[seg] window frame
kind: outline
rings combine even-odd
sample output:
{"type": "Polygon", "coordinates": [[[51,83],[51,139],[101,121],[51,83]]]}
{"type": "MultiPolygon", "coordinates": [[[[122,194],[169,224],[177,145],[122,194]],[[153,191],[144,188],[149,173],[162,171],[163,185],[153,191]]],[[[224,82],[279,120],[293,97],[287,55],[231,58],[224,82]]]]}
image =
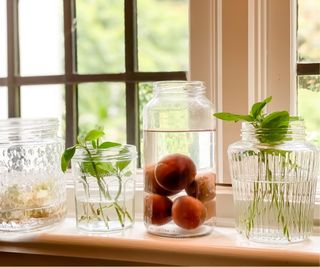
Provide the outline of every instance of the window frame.
{"type": "Polygon", "coordinates": [[[121,82],[126,84],[126,123],[127,143],[136,145],[140,156],[140,136],[138,83],[159,81],[164,80],[187,80],[187,72],[183,71],[141,72],[138,69],[137,28],[137,0],[124,0],[125,58],[125,71],[121,73],[81,74],[77,74],[77,65],[76,56],[77,52],[76,41],[77,36],[76,25],[76,0],[63,0],[64,49],[65,57],[64,63],[65,73],[61,75],[20,76],[19,67],[19,25],[18,21],[19,13],[19,0],[7,0],[7,67],[8,65],[7,77],[0,78],[0,86],[7,86],[8,94],[8,118],[21,117],[21,100],[20,87],[26,85],[40,85],[61,84],[65,86],[66,135],[66,147],[72,146],[76,141],[76,137],[78,133],[78,84],[82,83],[97,82],[121,82]]]}

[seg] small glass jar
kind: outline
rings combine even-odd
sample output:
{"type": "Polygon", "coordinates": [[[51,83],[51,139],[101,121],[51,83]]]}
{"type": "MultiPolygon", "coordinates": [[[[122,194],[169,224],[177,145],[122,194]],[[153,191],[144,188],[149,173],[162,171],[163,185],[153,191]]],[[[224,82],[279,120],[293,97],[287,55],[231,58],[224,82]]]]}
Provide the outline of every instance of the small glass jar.
{"type": "Polygon", "coordinates": [[[128,145],[118,146],[106,149],[93,149],[88,150],[82,149],[77,149],[72,161],[72,170],[74,178],[75,190],[76,218],[76,222],[78,229],[88,232],[93,232],[102,233],[125,229],[133,225],[135,218],[135,189],[136,159],[137,155],[135,146],[128,145]]]}
{"type": "Polygon", "coordinates": [[[212,103],[206,98],[204,83],[196,81],[165,81],[154,83],[153,97],[144,108],[143,115],[143,125],[144,133],[143,137],[145,194],[144,195],[144,221],[148,232],[158,235],[177,237],[184,237],[204,235],[211,232],[211,223],[215,215],[215,167],[214,150],[215,128],[213,116],[214,111],[212,103]]]}
{"type": "Polygon", "coordinates": [[[41,229],[60,221],[64,217],[66,210],[66,193],[63,175],[60,169],[60,157],[63,150],[63,140],[57,137],[58,124],[58,120],[54,119],[17,119],[0,120],[0,179],[1,183],[0,192],[0,231],[26,231],[30,230],[41,229]]]}
{"type": "Polygon", "coordinates": [[[305,130],[303,121],[291,121],[287,129],[257,129],[248,123],[242,123],[242,140],[230,145],[228,151],[232,180],[237,230],[247,238],[254,241],[272,243],[285,243],[301,241],[307,238],[313,230],[313,216],[316,186],[319,173],[319,148],[305,141],[305,130]]]}

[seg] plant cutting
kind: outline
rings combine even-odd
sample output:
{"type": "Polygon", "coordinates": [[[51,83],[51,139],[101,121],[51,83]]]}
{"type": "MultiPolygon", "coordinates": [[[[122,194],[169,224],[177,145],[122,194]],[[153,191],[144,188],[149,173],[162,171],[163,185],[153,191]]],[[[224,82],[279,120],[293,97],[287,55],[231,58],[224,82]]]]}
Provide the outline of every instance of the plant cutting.
{"type": "Polygon", "coordinates": [[[101,140],[105,135],[104,131],[100,129],[95,129],[90,131],[83,137],[78,137],[77,142],[74,146],[67,148],[62,155],[61,160],[61,168],[64,173],[72,160],[72,168],[75,181],[77,224],[79,228],[84,230],[100,232],[123,229],[132,225],[134,218],[134,186],[135,158],[136,154],[134,146],[127,145],[123,145],[113,142],[102,142],[101,140]]]}
{"type": "Polygon", "coordinates": [[[273,99],[269,97],[264,100],[253,105],[248,115],[242,115],[223,112],[214,114],[215,118],[235,122],[242,121],[242,140],[229,146],[228,153],[233,186],[237,229],[249,239],[265,242],[286,242],[301,241],[311,233],[315,191],[319,166],[318,161],[319,152],[317,148],[304,140],[305,135],[303,121],[298,117],[289,115],[288,111],[278,111],[267,114],[263,111],[266,105],[273,99]]]}

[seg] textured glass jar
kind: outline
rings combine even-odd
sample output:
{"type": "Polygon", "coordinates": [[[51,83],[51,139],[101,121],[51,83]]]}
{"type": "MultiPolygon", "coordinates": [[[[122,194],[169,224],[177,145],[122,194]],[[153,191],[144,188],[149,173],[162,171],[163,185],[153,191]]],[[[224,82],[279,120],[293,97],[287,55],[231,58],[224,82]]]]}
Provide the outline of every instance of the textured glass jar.
{"type": "Polygon", "coordinates": [[[145,192],[144,197],[144,221],[149,233],[165,236],[182,237],[205,235],[211,232],[210,224],[215,214],[215,183],[214,148],[215,128],[213,116],[213,104],[206,98],[204,83],[196,81],[166,81],[154,83],[153,97],[144,108],[143,115],[143,139],[145,192]]]}
{"type": "Polygon", "coordinates": [[[260,242],[277,243],[285,243],[301,241],[307,238],[313,227],[313,216],[316,185],[319,172],[319,151],[317,147],[305,141],[305,131],[303,121],[294,121],[289,123],[288,131],[271,129],[256,129],[248,123],[242,123],[242,140],[229,146],[228,152],[231,172],[236,216],[236,226],[239,232],[251,240],[260,242]],[[264,140],[276,139],[280,136],[283,141],[278,141],[271,145],[264,140]]]}
{"type": "Polygon", "coordinates": [[[135,217],[135,187],[136,165],[136,147],[131,145],[125,145],[123,146],[118,146],[106,149],[90,149],[92,150],[77,149],[75,155],[72,160],[72,170],[74,178],[75,188],[76,220],[78,229],[89,232],[95,232],[100,233],[125,229],[133,225],[135,217]]]}
{"type": "Polygon", "coordinates": [[[60,158],[63,148],[63,140],[57,137],[58,124],[58,120],[54,119],[40,119],[36,120],[20,119],[9,119],[0,121],[0,223],[0,231],[25,231],[44,228],[59,221],[64,217],[66,210],[65,202],[66,198],[65,186],[62,172],[60,170],[60,158]]]}

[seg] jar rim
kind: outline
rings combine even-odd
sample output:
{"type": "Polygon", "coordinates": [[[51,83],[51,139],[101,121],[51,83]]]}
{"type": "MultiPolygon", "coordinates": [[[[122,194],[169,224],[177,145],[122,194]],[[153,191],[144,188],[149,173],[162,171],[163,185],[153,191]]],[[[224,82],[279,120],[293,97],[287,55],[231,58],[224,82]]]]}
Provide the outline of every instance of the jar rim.
{"type": "Polygon", "coordinates": [[[86,149],[82,148],[77,148],[73,160],[89,161],[94,160],[94,161],[105,160],[123,160],[134,159],[137,157],[137,153],[136,146],[129,144],[123,144],[125,145],[121,145],[108,148],[96,148],[96,149],[90,146],[89,151],[91,155],[91,158],[90,158],[86,149]]]}
{"type": "Polygon", "coordinates": [[[59,120],[56,118],[9,118],[5,120],[0,120],[0,132],[22,130],[35,130],[44,128],[57,128],[59,125],[59,120]]]}
{"type": "Polygon", "coordinates": [[[165,93],[185,93],[190,94],[201,93],[205,91],[206,87],[205,88],[205,83],[201,81],[196,81],[176,80],[170,80],[166,81],[158,81],[153,83],[153,88],[155,93],[160,93],[158,92],[165,93]]]}

